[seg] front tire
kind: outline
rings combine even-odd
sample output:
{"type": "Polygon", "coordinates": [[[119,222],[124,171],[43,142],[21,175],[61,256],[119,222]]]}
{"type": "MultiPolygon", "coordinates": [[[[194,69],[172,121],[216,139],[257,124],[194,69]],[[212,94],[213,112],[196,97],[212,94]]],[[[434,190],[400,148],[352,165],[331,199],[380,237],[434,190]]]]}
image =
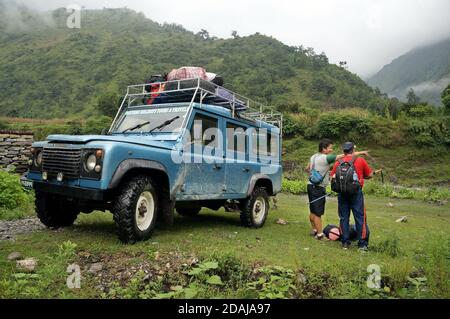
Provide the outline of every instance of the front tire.
{"type": "Polygon", "coordinates": [[[241,202],[241,215],[240,213],[241,224],[246,227],[253,228],[261,228],[264,224],[268,215],[269,207],[269,197],[266,189],[262,187],[257,187],[259,188],[255,188],[249,198],[241,202]]]}
{"type": "Polygon", "coordinates": [[[146,176],[137,176],[124,183],[120,190],[113,207],[113,217],[118,229],[118,235],[120,240],[125,243],[134,243],[138,241],[143,241],[149,239],[155,227],[158,213],[158,195],[152,179],[146,176]]]}
{"type": "Polygon", "coordinates": [[[35,197],[35,204],[37,216],[42,223],[46,226],[50,228],[54,228],[67,227],[72,225],[77,218],[79,211],[78,206],[64,198],[56,195],[40,192],[37,191],[35,197]]]}

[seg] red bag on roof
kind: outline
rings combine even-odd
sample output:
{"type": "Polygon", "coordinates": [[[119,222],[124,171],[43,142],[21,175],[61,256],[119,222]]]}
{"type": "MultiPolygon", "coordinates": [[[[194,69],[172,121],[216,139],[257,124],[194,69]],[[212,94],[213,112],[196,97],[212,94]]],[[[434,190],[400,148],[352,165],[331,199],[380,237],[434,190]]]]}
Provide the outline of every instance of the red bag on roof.
{"type": "Polygon", "coordinates": [[[205,79],[203,80],[208,80],[207,74],[205,69],[201,67],[180,67],[182,68],[172,70],[168,75],[167,77],[168,81],[179,80],[198,78],[205,79]]]}

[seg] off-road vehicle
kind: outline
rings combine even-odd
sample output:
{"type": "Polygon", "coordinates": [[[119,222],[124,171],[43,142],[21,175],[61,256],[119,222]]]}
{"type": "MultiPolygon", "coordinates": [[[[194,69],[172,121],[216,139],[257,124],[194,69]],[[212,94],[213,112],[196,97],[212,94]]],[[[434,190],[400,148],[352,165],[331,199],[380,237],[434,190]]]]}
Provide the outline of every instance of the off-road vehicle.
{"type": "Polygon", "coordinates": [[[159,93],[149,92],[146,84],[129,86],[125,97],[109,130],[102,135],[77,136],[73,135],[50,135],[46,141],[33,143],[29,170],[22,178],[22,186],[35,189],[37,214],[42,223],[49,227],[60,227],[72,225],[79,213],[88,213],[99,210],[112,212],[120,240],[131,243],[149,238],[158,220],[169,224],[173,222],[175,209],[182,216],[192,217],[198,214],[203,206],[215,210],[225,207],[229,211],[239,211],[243,226],[258,228],[263,226],[269,210],[269,197],[281,192],[281,158],[282,116],[244,97],[202,79],[190,79],[159,83],[159,93]],[[153,104],[145,105],[147,99],[152,98],[153,104]]]}

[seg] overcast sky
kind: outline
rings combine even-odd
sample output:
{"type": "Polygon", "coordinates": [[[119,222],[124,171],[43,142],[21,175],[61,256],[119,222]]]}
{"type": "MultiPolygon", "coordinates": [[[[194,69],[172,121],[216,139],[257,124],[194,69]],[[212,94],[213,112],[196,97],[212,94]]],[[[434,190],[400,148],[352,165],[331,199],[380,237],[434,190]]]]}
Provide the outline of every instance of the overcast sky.
{"type": "Polygon", "coordinates": [[[205,28],[213,35],[224,38],[230,37],[232,30],[236,30],[240,36],[259,32],[276,38],[289,45],[301,45],[315,48],[316,52],[325,51],[333,64],[343,60],[348,61],[349,69],[364,77],[369,76],[397,57],[413,48],[450,37],[450,0],[191,0],[33,0],[26,3],[46,10],[74,3],[87,8],[120,7],[127,7],[144,13],[147,17],[160,23],[165,22],[181,24],[186,28],[195,32],[205,28]]]}

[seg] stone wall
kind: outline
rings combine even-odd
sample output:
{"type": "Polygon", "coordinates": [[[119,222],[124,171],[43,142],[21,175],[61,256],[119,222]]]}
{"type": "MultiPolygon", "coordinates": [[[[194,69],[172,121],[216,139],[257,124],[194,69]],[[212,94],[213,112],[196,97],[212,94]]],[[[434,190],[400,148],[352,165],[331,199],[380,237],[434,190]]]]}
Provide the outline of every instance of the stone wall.
{"type": "Polygon", "coordinates": [[[28,161],[31,154],[30,150],[34,137],[32,132],[0,131],[0,168],[6,168],[10,171],[14,166],[16,173],[22,173],[28,170],[28,161]]]}

